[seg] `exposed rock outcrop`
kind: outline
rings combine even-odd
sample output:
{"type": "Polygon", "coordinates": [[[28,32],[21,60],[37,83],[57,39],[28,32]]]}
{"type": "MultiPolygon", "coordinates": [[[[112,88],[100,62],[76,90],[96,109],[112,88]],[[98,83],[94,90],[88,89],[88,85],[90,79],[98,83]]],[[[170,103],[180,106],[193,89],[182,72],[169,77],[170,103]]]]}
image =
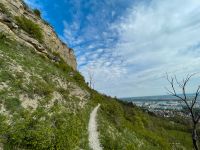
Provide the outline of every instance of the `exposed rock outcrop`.
{"type": "Polygon", "coordinates": [[[76,70],[77,66],[76,59],[73,50],[60,40],[55,32],[52,27],[39,17],[33,13],[33,11],[28,8],[27,7],[22,0],[1,0],[0,3],[1,3],[5,6],[9,13],[1,12],[1,9],[0,12],[0,32],[4,32],[4,33],[8,34],[9,38],[13,38],[19,42],[27,45],[30,46],[38,51],[43,53],[46,54],[54,52],[58,53],[63,58],[66,63],[74,69],[76,70]],[[41,27],[43,36],[43,43],[41,43],[21,29],[16,23],[14,17],[16,17],[17,16],[22,16],[36,23],[41,27]]]}

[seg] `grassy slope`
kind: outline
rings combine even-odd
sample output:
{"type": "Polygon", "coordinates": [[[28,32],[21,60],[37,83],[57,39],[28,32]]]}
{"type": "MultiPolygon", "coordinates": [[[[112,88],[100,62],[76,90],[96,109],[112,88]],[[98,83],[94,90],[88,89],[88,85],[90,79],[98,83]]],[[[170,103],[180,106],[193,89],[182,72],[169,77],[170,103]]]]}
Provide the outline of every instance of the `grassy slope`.
{"type": "Polygon", "coordinates": [[[8,111],[5,112],[0,116],[0,140],[9,149],[23,148],[38,149],[66,149],[64,148],[72,149],[80,147],[88,148],[87,135],[87,125],[90,107],[86,105],[82,110],[79,106],[80,101],[78,98],[69,96],[69,92],[74,87],[69,87],[66,89],[56,86],[56,83],[52,80],[52,76],[63,80],[63,82],[76,84],[80,78],[77,72],[74,72],[74,77],[70,77],[69,73],[71,69],[69,68],[64,71],[62,67],[51,62],[47,59],[37,54],[33,50],[13,42],[2,39],[0,41],[0,83],[5,83],[8,87],[0,90],[0,102],[8,111]],[[37,109],[30,108],[24,109],[21,105],[20,96],[22,94],[38,102],[38,106],[37,109]],[[51,102],[53,94],[56,90],[61,95],[63,100],[54,101],[51,107],[48,107],[51,102]],[[20,68],[24,71],[19,71],[21,70],[15,68],[20,68]],[[36,98],[40,96],[40,100],[36,98]],[[9,114],[10,115],[3,115],[3,114],[9,114]]]}
{"type": "Polygon", "coordinates": [[[172,143],[180,143],[174,146],[178,149],[191,149],[191,145],[190,134],[184,125],[178,124],[162,119],[151,116],[137,108],[117,101],[114,99],[101,95],[94,91],[89,89],[80,75],[69,68],[64,69],[62,65],[56,64],[37,54],[31,49],[3,38],[0,41],[0,83],[4,82],[8,87],[0,90],[0,102],[8,111],[0,115],[0,143],[3,143],[5,149],[15,149],[19,148],[28,149],[81,149],[79,148],[88,149],[87,132],[87,126],[89,114],[92,108],[99,103],[102,103],[98,115],[98,119],[101,143],[105,150],[109,150],[113,149],[120,150],[126,150],[143,149],[147,150],[166,149],[172,149],[172,143]],[[88,96],[88,102],[83,109],[79,107],[80,99],[69,96],[70,88],[64,89],[56,86],[56,83],[52,81],[52,76],[57,77],[68,83],[74,83],[91,93],[90,99],[88,96]],[[22,93],[34,98],[35,94],[42,98],[38,101],[38,107],[35,109],[31,108],[25,109],[21,106],[20,96],[22,93]],[[55,101],[51,107],[47,107],[52,98],[53,91],[57,91],[63,97],[64,101],[55,101]],[[16,69],[11,69],[13,64],[22,68],[22,72],[16,69]],[[73,76],[69,75],[73,72],[73,76]]]}
{"type": "Polygon", "coordinates": [[[130,150],[134,150],[134,149],[138,150],[142,149],[149,150],[165,149],[168,150],[173,148],[178,149],[192,149],[192,144],[190,134],[187,127],[181,124],[174,123],[175,122],[152,116],[144,112],[140,109],[131,105],[131,104],[120,102],[116,100],[107,97],[99,96],[97,93],[96,98],[97,103],[101,103],[99,122],[100,128],[101,138],[101,142],[104,148],[109,150],[111,149],[130,150]],[[176,142],[178,144],[172,144],[176,142]]]}

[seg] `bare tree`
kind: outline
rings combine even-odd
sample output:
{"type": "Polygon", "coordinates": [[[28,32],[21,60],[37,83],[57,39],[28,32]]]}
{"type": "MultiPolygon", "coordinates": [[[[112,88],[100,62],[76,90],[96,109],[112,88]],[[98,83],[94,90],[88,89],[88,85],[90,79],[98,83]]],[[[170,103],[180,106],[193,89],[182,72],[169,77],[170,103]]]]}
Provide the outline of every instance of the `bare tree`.
{"type": "Polygon", "coordinates": [[[173,96],[174,96],[181,100],[186,106],[186,108],[190,114],[192,121],[192,137],[193,145],[195,149],[195,150],[199,150],[198,143],[197,126],[199,122],[200,118],[200,113],[196,111],[195,110],[195,104],[197,104],[198,97],[200,92],[200,87],[199,85],[195,93],[195,94],[192,98],[187,96],[186,91],[186,87],[189,81],[194,74],[191,75],[187,75],[186,78],[181,81],[178,81],[176,77],[177,76],[171,77],[170,78],[167,74],[167,79],[170,84],[171,88],[171,90],[170,90],[166,88],[169,93],[173,96]],[[178,87],[182,92],[182,94],[177,94],[176,87],[178,87]]]}
{"type": "Polygon", "coordinates": [[[88,68],[88,72],[89,86],[90,88],[94,88],[94,71],[92,67],[90,67],[88,68]]]}

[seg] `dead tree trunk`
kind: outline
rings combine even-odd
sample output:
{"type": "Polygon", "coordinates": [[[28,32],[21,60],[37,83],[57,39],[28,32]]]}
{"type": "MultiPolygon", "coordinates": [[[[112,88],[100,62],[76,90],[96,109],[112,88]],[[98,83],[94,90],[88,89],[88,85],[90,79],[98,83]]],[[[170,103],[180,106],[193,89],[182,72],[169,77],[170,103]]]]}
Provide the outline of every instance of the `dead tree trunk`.
{"type": "Polygon", "coordinates": [[[171,90],[169,90],[166,88],[167,90],[171,95],[176,97],[182,101],[186,106],[187,110],[190,114],[192,122],[192,137],[193,145],[195,150],[199,150],[198,142],[199,138],[198,140],[197,130],[197,126],[199,122],[200,118],[200,112],[195,112],[195,104],[197,104],[198,97],[200,93],[200,86],[198,86],[198,87],[195,94],[193,98],[188,98],[186,92],[186,88],[187,84],[190,79],[194,74],[186,76],[188,77],[185,78],[187,79],[183,79],[182,82],[179,82],[176,77],[176,76],[169,78],[167,74],[167,79],[171,86],[171,90]],[[182,95],[176,93],[175,82],[181,90],[182,91],[182,95]]]}
{"type": "Polygon", "coordinates": [[[197,129],[196,130],[197,126],[197,123],[194,123],[192,134],[193,145],[195,149],[195,150],[199,150],[198,144],[198,140],[197,129]]]}
{"type": "Polygon", "coordinates": [[[90,67],[88,70],[89,86],[92,90],[93,88],[94,90],[94,69],[90,67]]]}

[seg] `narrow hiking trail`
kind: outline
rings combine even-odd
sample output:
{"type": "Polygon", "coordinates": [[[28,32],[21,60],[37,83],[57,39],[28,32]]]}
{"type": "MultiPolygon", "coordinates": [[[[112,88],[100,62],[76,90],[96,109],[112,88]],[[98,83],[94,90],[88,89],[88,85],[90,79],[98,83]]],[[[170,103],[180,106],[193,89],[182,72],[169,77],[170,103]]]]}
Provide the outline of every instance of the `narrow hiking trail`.
{"type": "Polygon", "coordinates": [[[99,138],[99,134],[97,130],[97,112],[100,106],[100,104],[98,104],[93,110],[90,114],[89,125],[88,124],[89,139],[89,145],[92,150],[103,150],[103,149],[100,144],[99,138]]]}

